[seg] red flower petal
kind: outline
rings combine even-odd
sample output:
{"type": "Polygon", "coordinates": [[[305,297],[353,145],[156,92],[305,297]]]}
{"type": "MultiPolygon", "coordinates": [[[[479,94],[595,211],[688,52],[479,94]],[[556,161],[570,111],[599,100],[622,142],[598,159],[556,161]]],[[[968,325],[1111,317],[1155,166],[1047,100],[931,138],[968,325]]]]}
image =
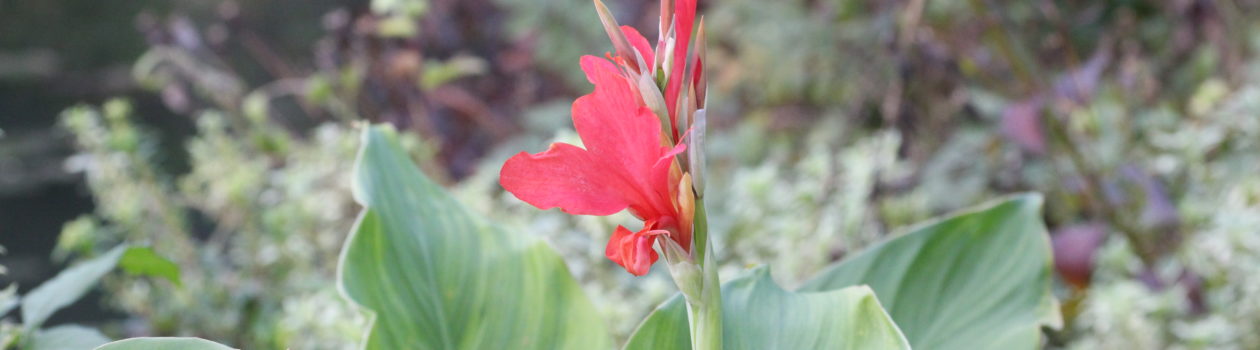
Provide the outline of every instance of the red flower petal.
{"type": "Polygon", "coordinates": [[[640,72],[647,72],[651,70],[650,68],[654,63],[654,54],[651,46],[646,38],[636,29],[630,26],[622,25],[621,29],[631,45],[641,54],[648,67],[641,67],[640,72]]]}
{"type": "Polygon", "coordinates": [[[652,222],[645,224],[644,229],[638,232],[632,232],[622,226],[618,226],[610,239],[606,248],[606,257],[620,265],[633,275],[642,276],[649,272],[651,265],[660,258],[658,254],[652,247],[658,235],[663,234],[663,231],[651,230],[652,222]]]}
{"type": "Polygon", "coordinates": [[[595,78],[601,76],[601,72],[608,71],[617,72],[618,69],[614,63],[608,60],[598,57],[590,55],[585,55],[580,58],[580,67],[584,72],[589,82],[595,85],[598,90],[599,86],[595,78]]]}
{"type": "Polygon", "coordinates": [[[619,178],[609,178],[610,174],[592,165],[599,163],[587,151],[572,145],[561,143],[555,143],[545,152],[532,155],[522,152],[510,158],[503,166],[500,176],[500,184],[519,199],[544,210],[557,207],[570,214],[585,215],[611,215],[627,208],[628,204],[618,189],[619,178]]]}
{"type": "Polygon", "coordinates": [[[596,84],[595,92],[581,97],[573,103],[572,112],[574,125],[586,148],[601,164],[605,171],[616,172],[632,190],[622,193],[623,197],[637,215],[648,217],[656,213],[668,213],[671,206],[668,196],[659,196],[655,190],[661,185],[654,183],[653,169],[663,156],[660,120],[650,109],[640,104],[637,92],[627,79],[608,61],[592,56],[582,58],[582,65],[590,80],[596,84]]]}

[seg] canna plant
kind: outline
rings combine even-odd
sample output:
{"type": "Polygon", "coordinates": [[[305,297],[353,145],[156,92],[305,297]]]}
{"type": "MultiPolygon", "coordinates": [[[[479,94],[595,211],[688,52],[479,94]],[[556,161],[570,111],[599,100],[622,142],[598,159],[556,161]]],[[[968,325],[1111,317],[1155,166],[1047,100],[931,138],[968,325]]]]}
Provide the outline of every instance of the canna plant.
{"type": "Polygon", "coordinates": [[[582,56],[581,67],[595,91],[576,100],[572,107],[573,123],[585,148],[563,143],[553,144],[547,151],[536,154],[521,153],[507,160],[501,171],[500,184],[518,198],[541,209],[559,208],[567,213],[579,215],[609,215],[626,210],[644,222],[636,232],[620,226],[614,230],[605,250],[608,258],[635,275],[645,275],[663,251],[673,279],[685,297],[690,322],[692,346],[697,349],[722,349],[721,292],[717,270],[710,251],[703,199],[703,150],[701,144],[705,130],[704,26],[701,20],[695,42],[691,40],[696,14],[696,0],[661,1],[660,33],[655,50],[634,27],[620,26],[603,2],[595,0],[596,9],[616,51],[603,57],[582,56]]]}
{"type": "MultiPolygon", "coordinates": [[[[572,103],[572,120],[583,145],[556,143],[541,153],[522,152],[505,161],[500,172],[500,186],[519,199],[540,209],[556,208],[573,215],[608,215],[626,211],[643,222],[638,228],[614,227],[604,252],[607,258],[634,276],[646,275],[661,256],[680,292],[648,316],[624,345],[624,349],[1029,349],[1042,347],[1042,329],[1061,326],[1057,303],[1050,291],[1050,247],[1040,215],[1042,198],[1034,194],[1016,196],[927,223],[835,264],[793,292],[778,286],[763,266],[721,283],[705,209],[704,149],[706,90],[703,19],[696,21],[696,0],[663,0],[658,40],[654,46],[634,28],[618,25],[605,4],[595,0],[595,7],[615,49],[603,57],[585,56],[578,63],[594,89],[572,103]]],[[[364,208],[342,251],[338,272],[339,285],[346,298],[373,315],[363,349],[607,349],[615,345],[599,315],[557,253],[538,238],[497,224],[462,205],[419,171],[389,126],[365,126],[354,172],[354,197],[364,208]]],[[[105,349],[138,349],[156,345],[217,347],[199,340],[149,338],[114,342],[105,349]]]]}

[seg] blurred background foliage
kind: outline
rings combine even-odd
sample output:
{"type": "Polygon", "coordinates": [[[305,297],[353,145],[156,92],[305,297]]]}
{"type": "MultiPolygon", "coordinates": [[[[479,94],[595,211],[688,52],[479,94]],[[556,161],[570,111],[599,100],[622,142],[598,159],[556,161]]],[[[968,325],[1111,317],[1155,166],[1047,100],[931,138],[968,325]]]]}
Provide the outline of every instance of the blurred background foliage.
{"type": "MultiPolygon", "coordinates": [[[[578,56],[610,50],[589,0],[137,1],[116,4],[85,0],[0,2],[0,245],[7,247],[0,287],[14,281],[23,294],[72,259],[95,256],[120,242],[146,242],[182,267],[182,287],[155,280],[107,278],[101,291],[57,315],[49,322],[98,324],[110,336],[195,335],[243,348],[343,349],[359,342],[366,319],[339,296],[334,283],[337,254],[357,210],[347,188],[360,122],[388,122],[411,132],[405,144],[425,170],[477,211],[545,238],[561,252],[620,340],[673,289],[664,271],[634,279],[603,258],[604,242],[614,224],[632,222],[628,216],[578,217],[535,209],[507,195],[497,184],[499,164],[517,151],[542,151],[550,141],[577,139],[568,122],[571,99],[591,89],[577,68],[578,56]]],[[[707,199],[725,277],[754,264],[769,264],[780,284],[792,288],[823,266],[918,221],[1009,192],[1045,192],[1066,328],[1049,332],[1046,348],[1236,349],[1260,347],[1260,182],[1260,2],[1251,0],[1088,1],[702,0],[711,58],[707,199]]],[[[608,0],[619,20],[655,37],[656,2],[608,0]]]]}

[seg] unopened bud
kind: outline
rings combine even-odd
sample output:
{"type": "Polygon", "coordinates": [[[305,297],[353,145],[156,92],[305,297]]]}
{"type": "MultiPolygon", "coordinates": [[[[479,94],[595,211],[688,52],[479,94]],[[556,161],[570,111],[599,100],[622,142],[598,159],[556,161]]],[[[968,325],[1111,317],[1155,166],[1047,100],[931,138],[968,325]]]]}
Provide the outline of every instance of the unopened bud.
{"type": "Polygon", "coordinates": [[[660,3],[660,15],[658,41],[659,43],[667,36],[670,29],[672,27],[674,6],[673,0],[662,0],[660,3]]]}
{"type": "Polygon", "coordinates": [[[682,247],[671,239],[661,239],[662,244],[671,276],[674,280],[680,291],[688,301],[698,301],[702,300],[702,293],[704,286],[703,274],[700,267],[682,247]]]}
{"type": "Polygon", "coordinates": [[[629,65],[636,70],[640,69],[633,55],[634,50],[625,36],[615,18],[605,4],[599,0],[594,0],[594,2],[599,18],[611,41],[618,56],[626,60],[629,65]]]}
{"type": "Polygon", "coordinates": [[[677,202],[678,207],[681,217],[679,220],[682,227],[690,229],[694,223],[695,209],[695,195],[693,192],[693,185],[690,173],[684,173],[678,185],[677,202]]]}
{"type": "Polygon", "coordinates": [[[706,33],[705,29],[704,18],[701,17],[698,31],[697,32],[695,47],[696,48],[695,59],[693,63],[694,77],[693,88],[696,95],[695,104],[701,109],[705,108],[705,101],[707,93],[707,78],[705,74],[704,66],[707,62],[706,53],[706,33]]]}
{"type": "Polygon", "coordinates": [[[662,133],[672,136],[672,130],[669,124],[670,120],[664,98],[656,84],[648,73],[639,74],[637,81],[637,85],[640,94],[646,106],[650,108],[661,121],[662,127],[662,133]]]}
{"type": "Polygon", "coordinates": [[[694,119],[690,128],[690,135],[686,138],[688,143],[687,148],[689,162],[688,165],[688,171],[691,175],[692,184],[697,196],[703,198],[705,182],[705,161],[704,142],[706,126],[706,109],[698,109],[694,114],[694,119]]]}
{"type": "Polygon", "coordinates": [[[663,61],[660,65],[664,73],[664,81],[668,82],[672,75],[673,66],[670,62],[674,62],[674,48],[676,44],[673,37],[667,38],[664,46],[666,51],[664,55],[657,54],[658,57],[661,57],[660,61],[663,61]]]}

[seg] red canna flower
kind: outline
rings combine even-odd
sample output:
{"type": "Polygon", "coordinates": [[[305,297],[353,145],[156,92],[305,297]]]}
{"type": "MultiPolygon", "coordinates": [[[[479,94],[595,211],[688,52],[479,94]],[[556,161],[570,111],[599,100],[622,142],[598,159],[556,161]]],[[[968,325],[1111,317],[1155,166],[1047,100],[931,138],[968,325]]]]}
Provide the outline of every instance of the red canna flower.
{"type": "Polygon", "coordinates": [[[659,236],[666,236],[688,251],[691,244],[691,216],[687,202],[691,197],[689,180],[684,180],[674,156],[685,150],[686,144],[663,141],[661,121],[655,113],[643,103],[636,84],[623,75],[612,62],[593,56],[584,56],[581,61],[582,68],[595,87],[593,92],[578,99],[572,104],[572,120],[585,148],[563,143],[555,143],[545,152],[533,154],[523,152],[512,157],[502,167],[500,184],[518,198],[541,209],[559,208],[567,213],[581,215],[609,215],[628,209],[630,213],[645,221],[643,228],[636,232],[618,226],[606,248],[606,255],[634,275],[644,275],[659,257],[652,247],[659,236]],[[683,201],[679,201],[680,184],[687,181],[683,201]]]}
{"type": "Polygon", "coordinates": [[[639,31],[629,26],[619,26],[602,2],[595,0],[595,5],[616,52],[606,59],[584,56],[580,63],[589,81],[595,85],[595,91],[576,100],[572,107],[573,122],[585,148],[562,143],[553,144],[547,151],[537,154],[519,153],[504,163],[500,178],[501,185],[518,198],[541,209],[559,208],[568,213],[580,215],[609,215],[625,210],[645,222],[637,232],[620,226],[615,229],[606,249],[607,257],[635,275],[644,275],[659,257],[653,246],[662,235],[668,239],[661,248],[691,254],[694,206],[698,194],[702,193],[701,172],[703,153],[683,154],[689,143],[703,139],[705,86],[703,69],[704,35],[702,19],[694,53],[689,51],[697,0],[662,1],[661,33],[655,49],[639,31]],[[695,127],[695,134],[680,132],[695,127]]]}

